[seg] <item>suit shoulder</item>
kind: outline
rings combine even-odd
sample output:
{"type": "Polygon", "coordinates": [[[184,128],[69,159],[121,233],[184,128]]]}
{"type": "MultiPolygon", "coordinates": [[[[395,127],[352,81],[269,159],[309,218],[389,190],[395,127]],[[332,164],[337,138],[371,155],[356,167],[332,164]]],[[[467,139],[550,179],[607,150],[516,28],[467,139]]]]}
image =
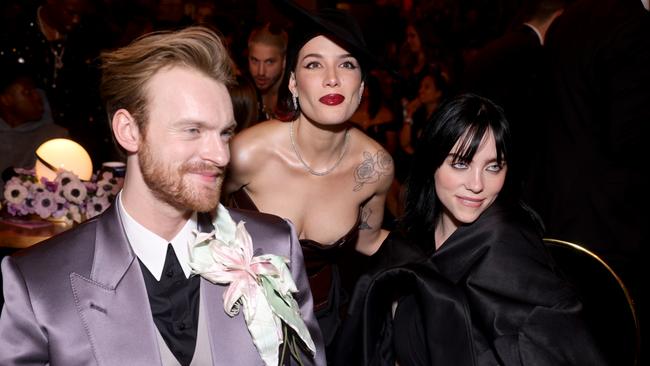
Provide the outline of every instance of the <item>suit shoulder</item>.
{"type": "Polygon", "coordinates": [[[75,259],[74,262],[79,263],[83,262],[86,257],[92,258],[94,251],[94,246],[97,221],[93,219],[87,221],[82,224],[13,254],[12,256],[16,264],[20,267],[32,267],[41,269],[45,269],[60,266],[61,263],[52,259],[66,257],[75,259]]]}

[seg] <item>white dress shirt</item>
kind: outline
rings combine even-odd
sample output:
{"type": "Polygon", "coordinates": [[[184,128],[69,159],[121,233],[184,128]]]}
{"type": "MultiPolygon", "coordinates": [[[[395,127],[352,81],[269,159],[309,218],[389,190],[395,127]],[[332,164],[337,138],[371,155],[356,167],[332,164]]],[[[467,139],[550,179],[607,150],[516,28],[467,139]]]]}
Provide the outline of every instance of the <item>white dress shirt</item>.
{"type": "Polygon", "coordinates": [[[146,228],[129,215],[121,201],[121,194],[119,194],[116,201],[127,238],[132,248],[139,259],[157,280],[160,281],[166,257],[168,244],[171,243],[175,253],[186,277],[189,278],[191,271],[189,264],[189,245],[195,238],[194,230],[198,229],[197,218],[196,212],[188,219],[186,223],[176,236],[169,242],[146,228]]]}

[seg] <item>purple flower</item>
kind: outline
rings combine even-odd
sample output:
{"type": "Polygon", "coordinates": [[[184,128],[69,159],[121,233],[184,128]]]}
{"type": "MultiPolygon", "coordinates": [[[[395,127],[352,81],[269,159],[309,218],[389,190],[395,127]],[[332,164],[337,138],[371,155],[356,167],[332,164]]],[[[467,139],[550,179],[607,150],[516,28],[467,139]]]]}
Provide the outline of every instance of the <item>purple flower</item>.
{"type": "Polygon", "coordinates": [[[16,205],[23,204],[29,194],[29,190],[26,187],[12,179],[5,186],[4,192],[4,196],[5,200],[9,203],[16,204],[16,205]]]}
{"type": "Polygon", "coordinates": [[[68,201],[77,204],[83,204],[87,196],[87,191],[86,187],[82,182],[77,180],[78,181],[72,181],[65,185],[63,185],[61,189],[63,193],[63,197],[68,201]]]}
{"type": "Polygon", "coordinates": [[[30,169],[14,168],[14,170],[17,174],[27,176],[35,176],[35,169],[30,169]]]}
{"type": "Polygon", "coordinates": [[[62,170],[57,173],[57,175],[54,182],[56,182],[62,186],[65,186],[71,183],[77,182],[81,182],[78,176],[71,172],[63,170],[62,170]]]}
{"type": "MultiPolygon", "coordinates": [[[[97,183],[97,188],[96,195],[101,197],[106,195],[113,196],[117,195],[123,184],[123,178],[109,178],[107,179],[103,179],[97,183]]],[[[104,173],[104,178],[108,175],[113,175],[109,173],[104,173]]]]}
{"type": "Polygon", "coordinates": [[[107,209],[110,205],[110,203],[107,196],[98,197],[96,196],[91,198],[86,204],[86,217],[89,219],[100,214],[107,209]]]}
{"type": "Polygon", "coordinates": [[[24,204],[16,204],[8,203],[7,206],[7,212],[13,216],[22,216],[27,215],[31,213],[28,207],[24,204]]]}
{"type": "Polygon", "coordinates": [[[57,210],[58,206],[56,200],[56,195],[52,192],[46,191],[44,192],[39,192],[34,198],[32,203],[35,213],[39,215],[42,218],[48,218],[57,210]]]}
{"type": "Polygon", "coordinates": [[[29,198],[33,198],[34,197],[40,193],[46,192],[50,192],[45,186],[44,184],[40,183],[34,183],[29,186],[30,194],[29,198]]]}
{"type": "Polygon", "coordinates": [[[68,221],[73,221],[78,223],[82,222],[82,217],[79,206],[74,205],[70,205],[70,206],[65,216],[68,221]]]}

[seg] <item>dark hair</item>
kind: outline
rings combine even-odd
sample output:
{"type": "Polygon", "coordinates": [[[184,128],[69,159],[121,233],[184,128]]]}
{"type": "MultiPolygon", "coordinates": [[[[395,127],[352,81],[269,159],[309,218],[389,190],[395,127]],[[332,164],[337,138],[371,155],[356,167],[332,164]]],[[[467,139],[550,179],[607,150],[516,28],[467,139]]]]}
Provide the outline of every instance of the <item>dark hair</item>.
{"type": "Polygon", "coordinates": [[[15,84],[20,80],[28,79],[32,81],[32,82],[36,82],[36,78],[33,69],[29,66],[25,64],[14,62],[0,62],[0,68],[3,72],[0,72],[0,93],[4,93],[11,86],[15,84]]]}
{"type": "MultiPolygon", "coordinates": [[[[400,221],[400,227],[408,237],[418,240],[432,238],[441,212],[440,202],[435,191],[434,173],[443,163],[456,144],[460,142],[456,157],[457,161],[471,161],[486,133],[491,131],[496,141],[497,163],[505,162],[510,163],[511,143],[510,127],[501,108],[488,99],[474,94],[467,93],[459,95],[444,102],[436,110],[426,124],[416,147],[409,176],[406,183],[406,191],[405,212],[400,221]]],[[[511,174],[508,174],[504,187],[499,195],[499,199],[509,199],[508,195],[510,190],[508,181],[511,174]]]]}
{"type": "Polygon", "coordinates": [[[243,75],[238,75],[234,84],[228,86],[228,90],[232,101],[234,114],[237,124],[236,133],[257,123],[258,121],[258,106],[257,91],[254,84],[250,79],[243,75]]]}

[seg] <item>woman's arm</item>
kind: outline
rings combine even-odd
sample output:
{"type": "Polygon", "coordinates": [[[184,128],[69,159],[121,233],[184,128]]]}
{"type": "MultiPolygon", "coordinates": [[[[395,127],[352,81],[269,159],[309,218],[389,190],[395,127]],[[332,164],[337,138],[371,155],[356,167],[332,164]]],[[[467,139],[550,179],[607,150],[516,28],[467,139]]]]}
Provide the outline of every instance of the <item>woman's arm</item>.
{"type": "Polygon", "coordinates": [[[386,198],[391,186],[394,175],[394,166],[392,158],[384,149],[380,149],[375,155],[367,154],[367,159],[356,169],[355,179],[357,184],[354,190],[357,190],[367,183],[373,184],[374,190],[371,197],[362,207],[361,220],[359,228],[359,236],[356,247],[356,250],[366,255],[370,255],[377,251],[381,244],[388,235],[388,231],[382,229],[382,227],[386,198]],[[375,184],[369,181],[373,176],[377,179],[375,184]]]}

